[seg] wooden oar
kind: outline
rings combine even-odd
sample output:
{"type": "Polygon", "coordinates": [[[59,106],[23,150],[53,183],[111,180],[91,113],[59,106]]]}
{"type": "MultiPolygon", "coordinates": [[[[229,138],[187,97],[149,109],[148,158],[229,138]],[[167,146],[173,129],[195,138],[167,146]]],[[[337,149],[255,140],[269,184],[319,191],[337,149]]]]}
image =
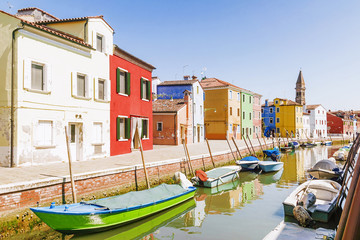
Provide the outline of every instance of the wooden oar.
{"type": "Polygon", "coordinates": [[[76,193],[75,189],[75,185],[72,172],[71,158],[69,142],[68,134],[67,130],[67,126],[65,126],[65,133],[67,149],[68,159],[69,164],[69,168],[71,183],[72,195],[73,199],[73,203],[76,203],[77,201],[76,193]]]}

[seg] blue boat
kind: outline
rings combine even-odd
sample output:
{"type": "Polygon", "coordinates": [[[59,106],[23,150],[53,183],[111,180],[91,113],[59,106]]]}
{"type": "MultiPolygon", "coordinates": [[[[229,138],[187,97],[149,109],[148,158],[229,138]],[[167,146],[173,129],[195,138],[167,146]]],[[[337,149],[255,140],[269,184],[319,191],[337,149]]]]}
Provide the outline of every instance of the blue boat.
{"type": "Polygon", "coordinates": [[[271,172],[278,171],[283,168],[284,163],[283,162],[269,161],[259,161],[259,164],[258,162],[260,169],[264,172],[271,172]]]}
{"type": "Polygon", "coordinates": [[[279,160],[281,158],[281,154],[278,148],[276,146],[274,149],[270,150],[263,150],[263,153],[267,156],[273,159],[274,160],[279,160]]]}
{"type": "Polygon", "coordinates": [[[299,148],[300,144],[298,142],[294,141],[290,142],[293,144],[294,148],[299,148]]]}
{"type": "Polygon", "coordinates": [[[236,164],[241,166],[242,170],[246,171],[249,170],[254,170],[259,167],[258,166],[259,159],[253,156],[247,156],[249,157],[244,157],[243,159],[236,161],[236,164]]]}

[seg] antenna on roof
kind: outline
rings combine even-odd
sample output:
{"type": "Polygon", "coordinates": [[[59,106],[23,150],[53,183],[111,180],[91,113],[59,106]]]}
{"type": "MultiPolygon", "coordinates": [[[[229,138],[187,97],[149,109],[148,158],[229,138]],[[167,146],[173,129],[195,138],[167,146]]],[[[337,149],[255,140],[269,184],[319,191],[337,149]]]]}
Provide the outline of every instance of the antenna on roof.
{"type": "Polygon", "coordinates": [[[184,65],[183,68],[183,77],[184,75],[185,68],[189,66],[190,65],[184,65]]]}
{"type": "Polygon", "coordinates": [[[8,0],[7,3],[7,4],[10,10],[11,10],[12,7],[13,9],[13,5],[10,4],[8,0]]]}

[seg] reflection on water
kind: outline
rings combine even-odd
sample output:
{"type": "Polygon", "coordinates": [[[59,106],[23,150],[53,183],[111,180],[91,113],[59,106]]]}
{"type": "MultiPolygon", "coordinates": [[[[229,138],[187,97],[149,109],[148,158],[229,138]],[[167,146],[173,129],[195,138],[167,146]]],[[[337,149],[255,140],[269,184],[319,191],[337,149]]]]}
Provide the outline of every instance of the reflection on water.
{"type": "Polygon", "coordinates": [[[315,148],[301,149],[283,155],[284,169],[277,172],[260,174],[249,172],[241,172],[239,180],[210,189],[198,188],[194,199],[161,213],[129,225],[106,232],[81,236],[75,236],[71,239],[261,239],[277,225],[284,218],[282,202],[297,186],[308,178],[306,170],[312,167],[317,161],[328,158],[334,151],[331,147],[320,146],[315,148]]]}

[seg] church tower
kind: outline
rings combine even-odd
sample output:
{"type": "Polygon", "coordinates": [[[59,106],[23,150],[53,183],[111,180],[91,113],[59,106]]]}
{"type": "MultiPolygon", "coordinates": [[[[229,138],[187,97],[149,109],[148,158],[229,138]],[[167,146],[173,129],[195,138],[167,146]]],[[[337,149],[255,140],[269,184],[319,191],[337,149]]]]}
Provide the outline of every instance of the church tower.
{"type": "Polygon", "coordinates": [[[304,77],[303,79],[302,71],[300,70],[296,84],[296,96],[295,100],[298,104],[305,105],[305,86],[304,77]]]}

